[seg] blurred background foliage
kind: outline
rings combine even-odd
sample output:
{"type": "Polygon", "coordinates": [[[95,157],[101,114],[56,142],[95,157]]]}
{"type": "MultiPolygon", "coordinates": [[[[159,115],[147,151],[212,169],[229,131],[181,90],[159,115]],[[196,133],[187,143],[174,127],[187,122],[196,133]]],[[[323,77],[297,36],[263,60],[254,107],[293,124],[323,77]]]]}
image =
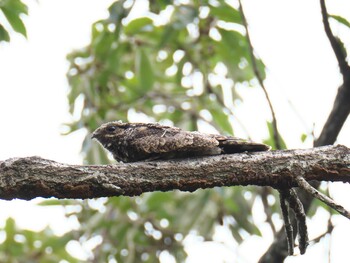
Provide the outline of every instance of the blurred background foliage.
{"type": "MultiPolygon", "coordinates": [[[[234,135],[234,127],[244,128],[235,114],[235,106],[243,102],[236,89],[259,89],[251,64],[251,55],[239,9],[223,0],[209,1],[189,1],[185,4],[180,1],[159,0],[141,1],[121,0],[113,3],[108,9],[109,15],[107,19],[98,21],[92,25],[91,44],[68,55],[70,66],[67,76],[71,87],[68,96],[70,111],[74,121],[68,124],[68,134],[81,129],[86,129],[86,137],[83,143],[82,151],[86,164],[101,164],[114,163],[101,146],[90,140],[91,132],[101,124],[111,120],[134,121],[156,121],[164,124],[177,126],[187,130],[205,130],[234,135]],[[148,11],[144,16],[138,15],[138,2],[149,2],[148,11]]],[[[155,192],[132,198],[128,197],[103,198],[92,200],[45,200],[40,205],[64,205],[67,220],[76,222],[80,226],[60,236],[55,236],[49,228],[39,232],[17,229],[14,220],[9,218],[0,232],[0,238],[7,240],[0,244],[0,262],[96,262],[157,262],[164,251],[178,262],[186,260],[185,241],[190,235],[206,242],[212,240],[218,226],[224,226],[239,245],[248,235],[262,235],[253,220],[252,207],[257,204],[264,208],[266,221],[274,234],[277,229],[271,218],[279,213],[277,198],[269,188],[259,188],[250,186],[199,190],[193,193],[175,191],[163,193],[155,192]],[[86,260],[74,258],[70,252],[78,246],[84,251],[86,260]]],[[[21,17],[28,12],[26,6],[18,0],[0,1],[0,8],[7,20],[0,23],[0,41],[9,41],[12,30],[27,36],[21,17]]],[[[265,142],[274,147],[272,126],[270,121],[266,121],[266,127],[258,127],[266,132],[265,142]]],[[[256,57],[258,69],[263,79],[265,78],[265,65],[256,57]]],[[[255,107],[267,107],[267,103],[263,102],[255,107]]],[[[343,18],[333,17],[344,25],[343,18]]]]}
{"type": "MultiPolygon", "coordinates": [[[[70,110],[76,121],[70,124],[70,132],[83,128],[87,129],[87,135],[83,144],[83,151],[86,163],[92,164],[112,162],[105,152],[96,142],[91,142],[90,133],[102,123],[113,120],[127,121],[140,119],[178,126],[186,130],[196,130],[201,127],[206,127],[221,133],[233,135],[234,106],[241,99],[235,90],[237,85],[252,88],[255,77],[250,61],[250,52],[239,10],[223,1],[190,1],[189,5],[174,1],[150,1],[148,15],[139,17],[136,13],[137,1],[118,1],[109,6],[109,18],[93,23],[91,44],[84,48],[73,52],[68,57],[70,65],[68,77],[71,88],[69,95],[70,110]]],[[[95,262],[105,262],[111,258],[115,258],[120,262],[155,262],[162,251],[167,251],[179,261],[183,261],[186,257],[183,241],[189,234],[201,237],[205,240],[212,240],[216,225],[224,225],[230,230],[235,240],[240,244],[245,233],[252,235],[260,235],[260,231],[253,222],[251,213],[253,204],[260,191],[253,187],[240,188],[219,188],[208,190],[198,190],[194,193],[183,193],[176,191],[164,193],[159,192],[144,194],[140,197],[133,198],[125,197],[111,198],[103,202],[103,210],[85,209],[76,214],[82,227],[77,232],[80,237],[91,238],[97,235],[101,235],[101,243],[94,251],[95,262]]],[[[257,59],[260,72],[265,78],[265,68],[261,60],[257,59]]],[[[273,206],[271,212],[276,210],[273,206]]]]}

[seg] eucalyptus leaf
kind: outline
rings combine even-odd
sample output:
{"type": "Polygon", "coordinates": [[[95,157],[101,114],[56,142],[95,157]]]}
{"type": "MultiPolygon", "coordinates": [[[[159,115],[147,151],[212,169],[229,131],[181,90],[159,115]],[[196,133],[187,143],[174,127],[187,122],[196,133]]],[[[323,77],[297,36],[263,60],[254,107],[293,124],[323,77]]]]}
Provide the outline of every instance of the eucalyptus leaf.
{"type": "Polygon", "coordinates": [[[144,92],[149,91],[153,86],[155,81],[155,77],[153,72],[152,65],[144,49],[139,49],[137,54],[136,61],[136,73],[139,80],[139,88],[144,92]]]}
{"type": "Polygon", "coordinates": [[[334,19],[338,22],[350,28],[350,23],[346,18],[336,15],[330,15],[328,16],[334,19]]]}
{"type": "Polygon", "coordinates": [[[153,20],[150,18],[146,17],[142,17],[133,20],[124,27],[124,33],[127,35],[133,35],[139,33],[140,31],[147,30],[147,28],[152,29],[153,24],[153,20]]]}
{"type": "Polygon", "coordinates": [[[5,6],[1,8],[1,10],[14,30],[19,33],[26,37],[27,37],[27,34],[25,26],[21,18],[20,17],[20,13],[19,13],[15,10],[9,8],[5,6]]]}
{"type": "Polygon", "coordinates": [[[233,135],[233,129],[229,119],[230,116],[228,114],[224,113],[223,109],[211,109],[210,112],[212,114],[214,122],[218,124],[218,125],[223,131],[229,135],[233,135]]]}
{"type": "Polygon", "coordinates": [[[0,24],[0,41],[10,42],[8,41],[10,41],[10,37],[9,34],[4,27],[0,24]]]}
{"type": "Polygon", "coordinates": [[[210,7],[210,14],[218,19],[228,22],[232,22],[234,23],[241,24],[242,22],[241,16],[238,10],[225,3],[220,4],[222,5],[214,6],[210,7]]]}

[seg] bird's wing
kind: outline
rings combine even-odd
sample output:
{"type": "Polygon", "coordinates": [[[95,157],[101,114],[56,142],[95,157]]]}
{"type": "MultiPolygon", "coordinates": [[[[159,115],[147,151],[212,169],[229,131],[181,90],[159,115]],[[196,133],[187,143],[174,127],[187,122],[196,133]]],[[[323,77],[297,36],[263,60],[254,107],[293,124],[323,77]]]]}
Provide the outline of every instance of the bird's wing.
{"type": "Polygon", "coordinates": [[[202,149],[206,149],[210,148],[217,147],[219,144],[217,140],[209,136],[204,135],[199,133],[182,131],[178,130],[168,129],[170,130],[164,130],[161,135],[157,134],[153,134],[146,136],[137,139],[132,142],[133,146],[137,148],[139,152],[154,153],[166,153],[186,151],[199,151],[202,149]]]}

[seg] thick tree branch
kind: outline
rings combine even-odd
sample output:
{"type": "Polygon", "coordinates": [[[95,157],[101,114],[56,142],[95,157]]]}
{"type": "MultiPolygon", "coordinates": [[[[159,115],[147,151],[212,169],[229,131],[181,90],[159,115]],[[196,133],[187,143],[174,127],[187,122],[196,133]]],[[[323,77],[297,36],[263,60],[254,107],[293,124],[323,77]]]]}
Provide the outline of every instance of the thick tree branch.
{"type": "Polygon", "coordinates": [[[209,188],[217,186],[251,185],[268,186],[276,188],[288,188],[297,186],[296,177],[301,176],[306,180],[350,182],[350,149],[339,145],[300,150],[291,150],[223,155],[200,158],[131,163],[127,164],[101,165],[84,166],[63,164],[37,157],[15,158],[0,162],[0,198],[8,200],[16,198],[28,200],[37,197],[80,198],[92,198],[106,196],[117,196],[121,195],[130,196],[139,195],[145,192],[156,191],[166,191],[177,189],[184,191],[193,191],[199,188],[209,188]]]}

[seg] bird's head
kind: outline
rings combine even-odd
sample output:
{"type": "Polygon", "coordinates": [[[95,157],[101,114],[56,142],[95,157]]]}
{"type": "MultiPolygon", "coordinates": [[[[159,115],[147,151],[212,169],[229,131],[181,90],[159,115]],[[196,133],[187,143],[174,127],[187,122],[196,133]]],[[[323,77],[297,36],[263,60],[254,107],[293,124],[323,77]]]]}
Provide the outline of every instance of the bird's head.
{"type": "Polygon", "coordinates": [[[128,126],[128,124],[127,123],[123,123],[120,121],[112,121],[114,122],[109,122],[102,125],[94,131],[91,138],[93,139],[97,139],[102,145],[108,149],[110,145],[107,144],[109,144],[117,142],[120,135],[122,135],[125,130],[128,126]]]}

